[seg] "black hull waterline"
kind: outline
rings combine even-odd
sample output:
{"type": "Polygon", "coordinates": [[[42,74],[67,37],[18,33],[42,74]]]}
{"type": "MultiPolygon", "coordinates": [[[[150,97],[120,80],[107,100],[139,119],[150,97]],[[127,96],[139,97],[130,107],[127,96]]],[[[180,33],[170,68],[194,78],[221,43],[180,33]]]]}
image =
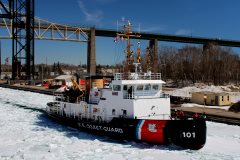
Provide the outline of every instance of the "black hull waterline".
{"type": "Polygon", "coordinates": [[[205,120],[153,120],[130,119],[124,118],[113,118],[113,120],[108,123],[104,122],[91,121],[86,119],[79,119],[72,117],[68,117],[52,113],[47,112],[48,115],[55,120],[63,124],[67,125],[89,132],[96,134],[105,135],[118,139],[129,140],[142,141],[150,143],[163,144],[167,145],[168,144],[174,144],[181,147],[185,149],[191,149],[196,150],[200,149],[205,145],[206,139],[206,124],[205,120]]]}

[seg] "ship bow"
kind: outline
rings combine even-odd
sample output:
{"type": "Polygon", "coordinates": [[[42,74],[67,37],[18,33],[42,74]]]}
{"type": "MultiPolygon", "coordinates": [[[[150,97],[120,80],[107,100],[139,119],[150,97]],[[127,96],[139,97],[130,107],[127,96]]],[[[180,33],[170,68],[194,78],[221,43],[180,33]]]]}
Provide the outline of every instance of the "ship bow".
{"type": "Polygon", "coordinates": [[[176,120],[174,121],[170,121],[170,122],[167,128],[167,132],[169,140],[174,144],[180,146],[184,148],[196,150],[200,149],[205,145],[206,141],[206,121],[204,120],[176,120]]]}

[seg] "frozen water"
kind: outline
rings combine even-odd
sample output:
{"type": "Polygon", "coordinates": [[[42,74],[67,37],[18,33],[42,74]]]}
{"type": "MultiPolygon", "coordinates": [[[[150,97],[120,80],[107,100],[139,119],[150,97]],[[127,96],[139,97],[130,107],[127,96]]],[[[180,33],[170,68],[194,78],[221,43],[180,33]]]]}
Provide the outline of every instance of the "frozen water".
{"type": "Polygon", "coordinates": [[[207,124],[208,131],[207,136],[207,142],[204,148],[198,151],[184,150],[180,150],[173,146],[169,146],[155,145],[143,143],[117,141],[106,137],[94,135],[61,125],[51,120],[43,113],[29,109],[25,109],[22,107],[35,108],[44,108],[47,102],[52,100],[51,96],[34,93],[1,88],[0,89],[0,159],[11,159],[17,160],[21,159],[30,160],[68,160],[81,159],[94,160],[92,159],[117,160],[127,159],[136,160],[154,160],[159,159],[176,160],[193,160],[206,159],[217,160],[221,159],[240,160],[240,154],[239,150],[240,146],[240,126],[235,126],[209,122],[207,124]]]}

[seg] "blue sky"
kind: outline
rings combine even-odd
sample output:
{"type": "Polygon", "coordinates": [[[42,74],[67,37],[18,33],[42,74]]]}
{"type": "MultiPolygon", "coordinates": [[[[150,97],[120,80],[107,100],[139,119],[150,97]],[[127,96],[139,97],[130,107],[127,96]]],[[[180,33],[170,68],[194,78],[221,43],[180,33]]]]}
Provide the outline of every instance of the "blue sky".
{"type": "MultiPolygon", "coordinates": [[[[140,28],[141,31],[160,33],[183,35],[188,35],[215,38],[240,40],[240,22],[237,17],[240,15],[240,1],[238,0],[181,0],[127,0],[70,0],[66,1],[52,0],[35,0],[35,15],[42,19],[65,24],[84,26],[95,26],[101,28],[107,28],[116,29],[117,27],[116,23],[123,19],[132,21],[135,29],[140,28]]],[[[46,57],[48,57],[48,62],[51,63],[59,61],[61,62],[77,64],[81,63],[86,63],[86,43],[50,41],[43,41],[35,40],[35,59],[36,63],[45,62],[46,57]]],[[[124,56],[122,43],[117,45],[113,43],[113,38],[108,38],[98,37],[96,41],[96,45],[97,63],[106,64],[112,64],[120,61],[124,56]]],[[[2,49],[3,59],[8,56],[11,57],[11,41],[7,40],[2,40],[2,49]]],[[[176,46],[176,43],[171,43],[159,42],[159,47],[163,45],[171,45],[176,46]]],[[[141,41],[143,45],[142,50],[146,45],[147,41],[141,41]]]]}

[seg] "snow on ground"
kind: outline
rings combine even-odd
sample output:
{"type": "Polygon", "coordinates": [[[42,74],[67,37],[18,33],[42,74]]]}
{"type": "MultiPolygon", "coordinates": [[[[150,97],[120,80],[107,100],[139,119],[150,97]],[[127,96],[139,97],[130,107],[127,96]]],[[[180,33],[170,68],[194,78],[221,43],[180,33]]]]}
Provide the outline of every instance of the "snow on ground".
{"type": "Polygon", "coordinates": [[[182,104],[181,107],[201,107],[204,111],[204,107],[205,108],[220,109],[228,111],[230,106],[207,106],[201,105],[194,103],[184,103],[186,104],[182,104]]]}
{"type": "Polygon", "coordinates": [[[158,159],[177,160],[197,160],[201,159],[222,160],[240,160],[240,154],[239,150],[240,146],[240,127],[210,122],[207,123],[207,141],[205,147],[198,151],[186,150],[180,150],[173,146],[154,145],[143,143],[117,141],[106,137],[94,135],[61,125],[51,120],[45,115],[43,113],[19,107],[20,106],[44,108],[46,103],[50,100],[53,100],[51,96],[34,93],[1,88],[0,89],[0,159],[6,160],[10,159],[17,160],[21,159],[30,160],[60,160],[77,159],[90,160],[94,159],[115,160],[129,159],[134,160],[153,160],[158,159]]]}
{"type": "MultiPolygon", "coordinates": [[[[173,96],[186,97],[191,98],[193,92],[200,92],[205,91],[214,92],[218,93],[225,92],[230,94],[230,99],[232,103],[236,103],[236,102],[240,101],[240,91],[239,93],[240,88],[236,86],[232,85],[224,86],[213,86],[215,85],[208,86],[201,84],[195,84],[195,86],[190,87],[186,87],[178,89],[176,89],[172,91],[165,91],[165,93],[173,96]],[[239,92],[236,92],[237,91],[239,92]]],[[[228,110],[229,106],[224,106],[226,107],[220,106],[222,107],[216,106],[210,106],[198,105],[193,103],[191,104],[184,104],[181,106],[188,107],[195,107],[193,106],[199,107],[216,108],[221,109],[228,110]]]]}

